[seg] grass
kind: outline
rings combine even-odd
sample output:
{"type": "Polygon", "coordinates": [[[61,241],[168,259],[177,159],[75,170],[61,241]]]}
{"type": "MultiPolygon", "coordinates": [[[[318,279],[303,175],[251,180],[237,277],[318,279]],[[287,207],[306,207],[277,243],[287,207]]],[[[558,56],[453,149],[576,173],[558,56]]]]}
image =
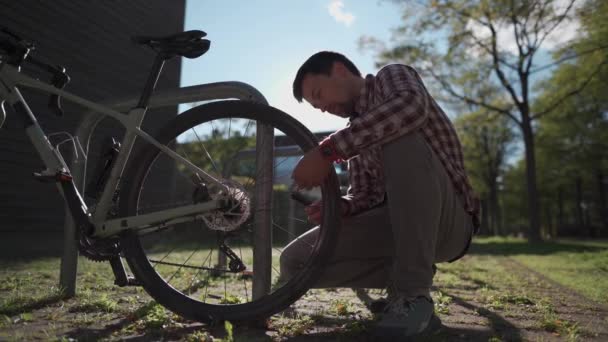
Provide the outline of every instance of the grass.
{"type": "Polygon", "coordinates": [[[570,288],[591,299],[604,304],[608,304],[608,241],[579,241],[573,240],[551,241],[540,244],[528,244],[523,239],[505,238],[486,238],[475,240],[476,248],[486,251],[486,247],[500,245],[501,247],[496,253],[509,255],[514,259],[528,267],[542,274],[546,277],[560,284],[570,288]]]}
{"type": "MultiPolygon", "coordinates": [[[[505,265],[505,261],[513,259],[534,269],[545,276],[595,300],[605,303],[608,292],[608,242],[595,242],[561,241],[530,245],[521,239],[484,238],[475,240],[471,253],[459,262],[438,264],[439,271],[435,280],[439,290],[433,293],[437,313],[447,320],[458,319],[459,311],[454,305],[474,303],[471,308],[492,328],[499,327],[509,319],[534,319],[534,329],[569,340],[575,340],[585,335],[587,327],[559,314],[558,298],[546,298],[537,293],[529,293],[522,279],[505,265]]],[[[208,328],[186,329],[189,323],[152,300],[142,289],[133,287],[119,288],[113,285],[113,276],[108,263],[95,263],[79,258],[77,297],[67,300],[57,285],[59,274],[59,258],[43,258],[34,260],[0,261],[0,340],[68,340],[75,337],[65,335],[66,331],[93,331],[104,328],[108,322],[120,322],[106,337],[116,340],[129,336],[140,336],[144,339],[171,339],[177,336],[188,341],[210,341],[215,339],[208,328]],[[35,336],[31,334],[32,327],[41,322],[48,324],[35,336]]],[[[269,326],[282,339],[316,332],[319,326],[336,325],[334,332],[339,340],[348,341],[366,333],[370,321],[354,297],[343,296],[341,292],[327,290],[317,297],[312,290],[303,299],[311,310],[289,317],[274,315],[269,326]]],[[[199,297],[207,296],[215,303],[233,304],[250,300],[251,294],[250,280],[232,276],[206,276],[196,270],[184,268],[176,272],[170,268],[159,267],[160,273],[174,277],[172,282],[182,288],[189,288],[199,297]]],[[[201,250],[193,255],[191,250],[181,249],[175,254],[206,265],[207,250],[201,250]]],[[[224,327],[224,340],[231,340],[232,327],[224,327]]],[[[249,260],[251,252],[243,249],[243,260],[249,260]]],[[[502,336],[498,329],[493,338],[498,342],[502,336]]],[[[240,332],[235,330],[233,339],[238,341],[240,332]]]]}
{"type": "Polygon", "coordinates": [[[294,318],[290,318],[283,316],[273,317],[270,324],[271,328],[277,331],[279,336],[286,337],[291,337],[301,335],[303,334],[315,324],[315,320],[313,320],[310,316],[306,315],[301,315],[294,318]]]}
{"type": "Polygon", "coordinates": [[[78,304],[71,308],[71,312],[97,312],[99,311],[108,313],[116,311],[118,304],[117,302],[109,297],[107,293],[103,293],[97,297],[93,295],[90,291],[85,291],[84,294],[79,296],[79,300],[78,304]]]}

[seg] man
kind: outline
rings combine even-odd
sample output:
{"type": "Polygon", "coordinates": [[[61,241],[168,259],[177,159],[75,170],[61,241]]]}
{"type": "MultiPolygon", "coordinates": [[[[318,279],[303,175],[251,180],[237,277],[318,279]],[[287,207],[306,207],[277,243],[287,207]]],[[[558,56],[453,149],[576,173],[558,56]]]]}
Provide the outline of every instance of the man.
{"type": "MultiPolygon", "coordinates": [[[[443,111],[429,94],[416,71],[409,66],[396,64],[385,66],[376,76],[367,75],[364,79],[354,64],[341,54],[324,51],[313,55],[299,68],[293,84],[293,94],[298,101],[305,100],[320,111],[351,119],[349,125],[331,135],[318,146],[304,155],[295,168],[292,176],[297,186],[306,189],[320,185],[328,174],[334,161],[348,160],[350,188],[342,201],[343,226],[336,250],[316,287],[335,287],[388,288],[389,298],[375,329],[375,334],[389,337],[420,334],[436,323],[430,291],[434,270],[434,263],[458,259],[465,253],[478,220],[478,207],[476,198],[466,176],[460,144],[453,126],[443,111]]],[[[281,270],[287,273],[298,267],[298,260],[306,257],[308,241],[315,238],[318,227],[297,238],[283,252],[281,270]]],[[[320,205],[316,203],[306,208],[310,220],[318,222],[320,205]]]]}

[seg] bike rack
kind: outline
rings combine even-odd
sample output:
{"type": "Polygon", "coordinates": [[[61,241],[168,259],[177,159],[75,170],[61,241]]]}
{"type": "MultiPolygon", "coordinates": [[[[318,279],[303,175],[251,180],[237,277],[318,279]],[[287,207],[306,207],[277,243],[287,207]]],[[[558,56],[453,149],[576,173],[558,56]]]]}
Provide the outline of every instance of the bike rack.
{"type": "MultiPolygon", "coordinates": [[[[242,82],[231,81],[205,84],[167,90],[156,91],[151,97],[148,108],[150,109],[204,101],[228,99],[247,100],[264,104],[268,104],[267,100],[257,89],[250,85],[242,82]]],[[[76,233],[76,228],[68,209],[66,208],[64,231],[64,247],[61,261],[60,278],[60,285],[66,296],[75,296],[78,249],[75,239],[76,233]]],[[[257,202],[255,210],[256,214],[255,224],[261,239],[264,243],[259,245],[261,262],[270,257],[271,245],[270,240],[271,218],[270,214],[272,182],[256,182],[256,184],[270,184],[270,186],[255,188],[257,198],[264,199],[257,202]]],[[[92,133],[105,116],[93,111],[87,111],[77,127],[75,135],[81,142],[86,142],[85,147],[87,154],[92,133]]],[[[70,161],[71,172],[76,185],[80,192],[84,192],[85,183],[86,163],[82,163],[72,157],[70,161]]],[[[101,103],[116,110],[127,110],[137,105],[139,94],[127,97],[103,102],[101,103]]],[[[254,292],[255,298],[265,295],[270,289],[270,279],[262,276],[270,270],[261,270],[261,272],[254,272],[254,278],[257,274],[263,278],[253,281],[260,283],[254,292]]],[[[265,125],[257,125],[257,141],[266,141],[273,138],[273,129],[265,125]]],[[[269,164],[272,171],[272,151],[266,151],[256,150],[256,156],[262,165],[269,164]]]]}

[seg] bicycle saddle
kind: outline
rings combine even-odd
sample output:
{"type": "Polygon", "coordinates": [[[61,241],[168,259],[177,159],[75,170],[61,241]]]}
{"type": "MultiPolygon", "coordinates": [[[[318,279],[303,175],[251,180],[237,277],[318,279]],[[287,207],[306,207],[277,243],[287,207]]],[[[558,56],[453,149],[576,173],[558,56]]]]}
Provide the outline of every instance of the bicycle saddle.
{"type": "Polygon", "coordinates": [[[149,46],[154,50],[167,56],[167,59],[177,55],[183,56],[187,58],[196,58],[202,55],[209,50],[210,44],[209,40],[200,38],[207,36],[205,32],[198,30],[191,30],[163,37],[139,36],[133,36],[132,41],[136,44],[149,46]]]}

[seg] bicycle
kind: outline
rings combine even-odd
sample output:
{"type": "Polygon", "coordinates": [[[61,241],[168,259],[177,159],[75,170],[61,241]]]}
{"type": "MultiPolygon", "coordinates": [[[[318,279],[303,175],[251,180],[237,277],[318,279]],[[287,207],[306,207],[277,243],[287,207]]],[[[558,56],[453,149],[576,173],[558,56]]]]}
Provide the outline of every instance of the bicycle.
{"type": "Polygon", "coordinates": [[[186,318],[204,322],[252,320],[267,317],[284,309],[303,295],[319,275],[322,261],[329,257],[335,243],[340,221],[337,212],[340,193],[335,171],[319,189],[323,205],[321,232],[300,272],[286,279],[280,270],[281,248],[308,227],[305,217],[299,218],[293,212],[299,204],[290,205],[293,217],[282,216],[287,201],[310,199],[313,193],[292,192],[284,178],[289,176],[294,157],[317,145],[317,139],[308,129],[292,117],[271,106],[243,100],[220,100],[196,106],[178,115],[153,135],[139,129],[165,60],[179,56],[195,59],[209,50],[210,42],[203,31],[188,31],[165,37],[134,37],[132,42],[155,50],[156,57],[137,105],[124,113],[85,99],[64,90],[70,78],[65,70],[33,56],[34,44],[7,29],[1,29],[4,36],[0,41],[0,128],[6,116],[5,101],[20,120],[46,168],[33,175],[39,180],[56,184],[77,227],[76,239],[81,254],[93,260],[110,262],[117,286],[141,286],[160,304],[186,318]],[[93,185],[84,194],[79,191],[57,144],[53,145],[39,124],[20,91],[21,86],[50,94],[49,109],[58,116],[63,115],[60,99],[65,99],[118,121],[126,130],[121,142],[111,145],[111,157],[101,165],[93,185]],[[53,76],[50,82],[41,81],[22,72],[21,67],[27,64],[53,76]],[[145,142],[133,157],[133,146],[136,139],[145,142]],[[123,262],[124,257],[133,275],[128,275],[123,262]],[[287,230],[284,226],[286,219],[292,219],[287,230]]]}

